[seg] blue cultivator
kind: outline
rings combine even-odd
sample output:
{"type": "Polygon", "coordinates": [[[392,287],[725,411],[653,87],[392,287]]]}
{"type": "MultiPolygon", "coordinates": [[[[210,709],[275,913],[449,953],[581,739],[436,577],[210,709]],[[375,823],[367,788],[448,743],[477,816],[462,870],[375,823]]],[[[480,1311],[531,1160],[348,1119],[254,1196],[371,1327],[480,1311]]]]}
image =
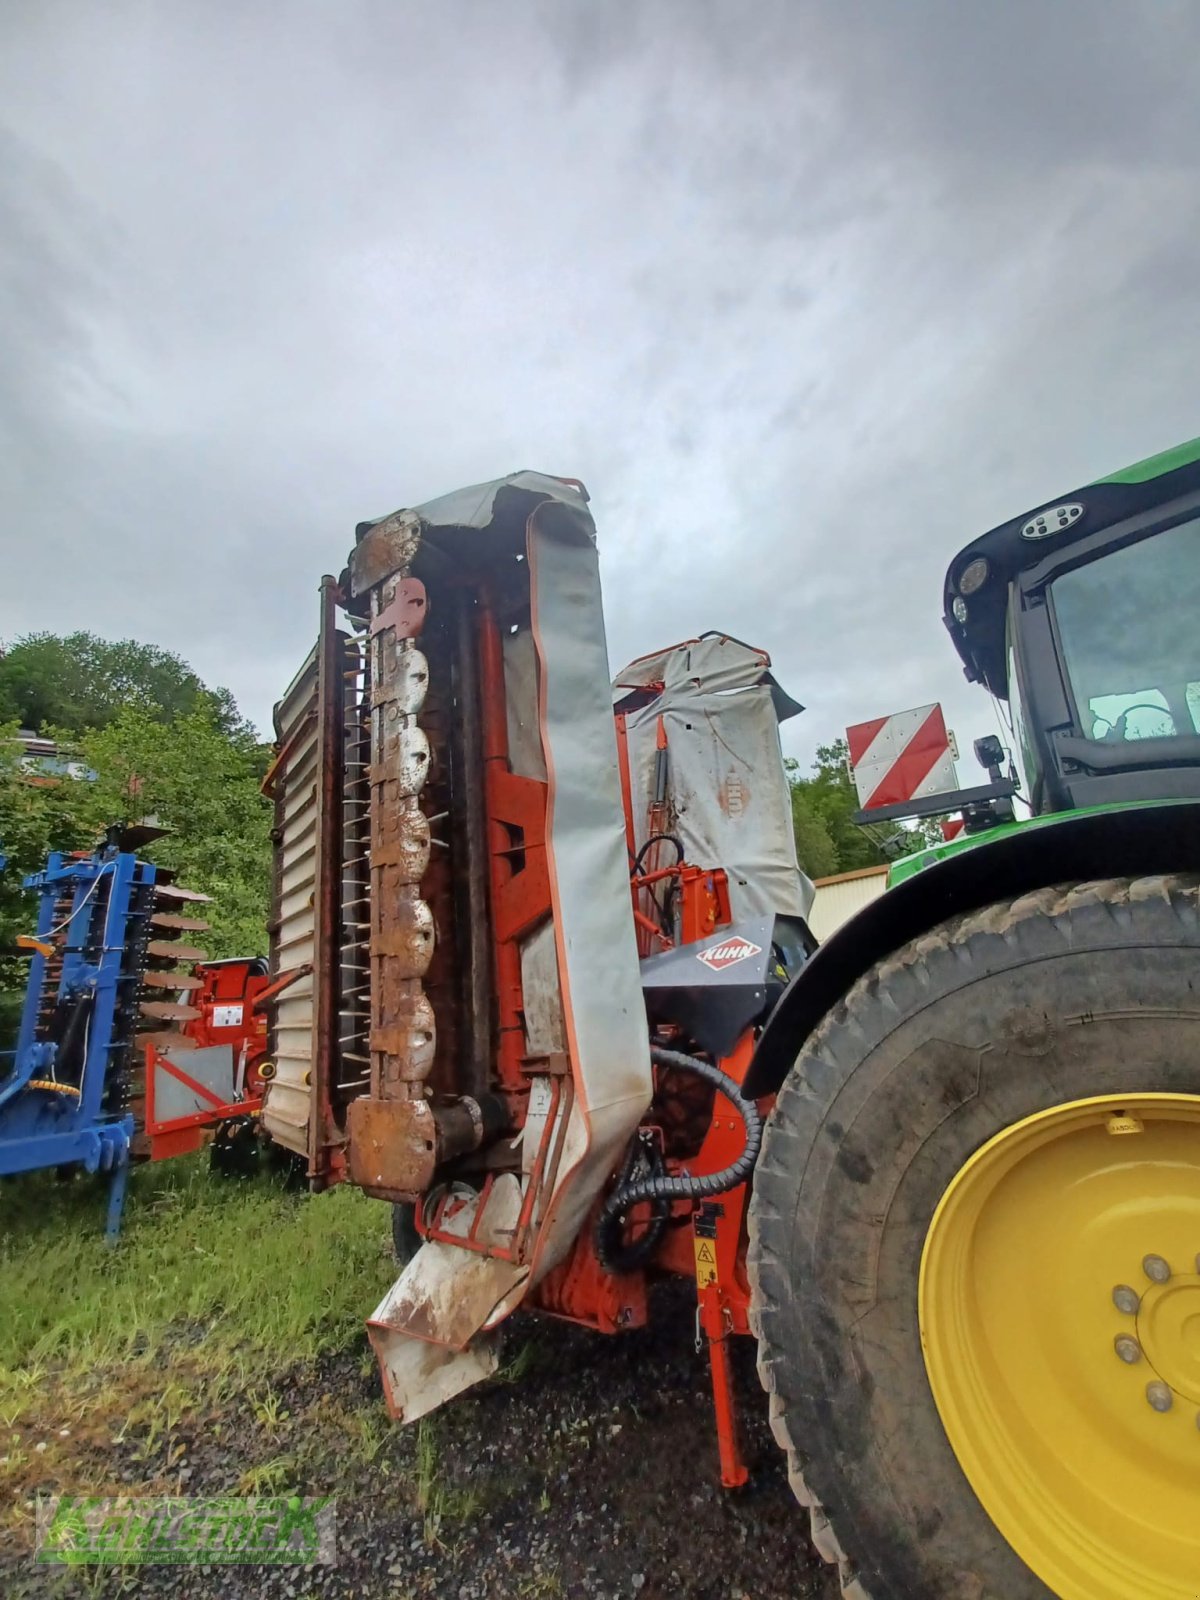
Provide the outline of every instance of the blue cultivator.
{"type": "Polygon", "coordinates": [[[160,969],[183,919],[171,914],[177,902],[204,899],[166,883],[162,871],[119,847],[129,838],[116,836],[87,858],[51,854],[44,869],[24,882],[41,897],[36,933],[17,942],[33,954],[15,1052],[0,1053],[0,1176],[54,1167],[111,1174],[106,1235],[113,1242],[119,1230],[131,1156],[137,1153],[143,1106],[143,1043],[179,1037],[170,1027],[197,1014],[179,999],[193,979],[160,969]],[[137,1032],[149,1024],[167,1032],[137,1032]]]}

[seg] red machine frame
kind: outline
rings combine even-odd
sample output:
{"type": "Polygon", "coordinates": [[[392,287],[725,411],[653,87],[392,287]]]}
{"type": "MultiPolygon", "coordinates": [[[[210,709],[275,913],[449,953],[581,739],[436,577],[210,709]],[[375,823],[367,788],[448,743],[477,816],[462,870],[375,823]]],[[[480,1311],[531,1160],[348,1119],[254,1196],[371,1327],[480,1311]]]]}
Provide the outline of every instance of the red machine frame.
{"type": "MultiPolygon", "coordinates": [[[[728,1341],[733,1334],[749,1334],[749,1286],[745,1271],[748,1185],[742,1184],[709,1202],[674,1201],[669,1226],[647,1269],[615,1276],[597,1258],[591,1225],[583,1227],[570,1254],[538,1284],[527,1302],[541,1311],[610,1334],[646,1323],[648,1277],[662,1272],[693,1278],[697,1289],[697,1351],[708,1345],[722,1486],[743,1487],[749,1476],[740,1441],[728,1341]]],[[[523,1056],[521,1020],[523,998],[518,940],[550,909],[545,840],[546,784],[514,775],[509,768],[501,639],[494,612],[484,595],[478,613],[494,959],[500,1018],[499,1076],[507,1094],[527,1093],[529,1063],[523,1056]]],[[[487,1177],[470,1231],[464,1236],[445,1227],[462,1202],[435,1191],[428,1213],[422,1200],[415,1211],[420,1236],[517,1262],[525,1261],[537,1197],[554,1178],[563,1137],[550,1141],[561,1096],[571,1091],[566,1064],[538,1063],[541,1071],[550,1066],[552,1103],[511,1243],[498,1247],[479,1238],[494,1177],[487,1177]]],[[[732,921],[726,873],[682,862],[661,868],[653,858],[648,870],[631,872],[631,908],[643,957],[674,942],[644,907],[657,885],[673,881],[678,889],[679,944],[701,942],[732,921]]],[[[666,1161],[666,1170],[698,1177],[731,1166],[745,1146],[745,1129],[737,1110],[717,1093],[699,1151],[687,1162],[666,1161]]],[[[625,715],[615,714],[620,775],[631,869],[637,858],[625,715]]],[[[744,1080],[754,1050],[754,1031],[749,1028],[717,1066],[738,1085],[744,1080]]],[[[665,830],[665,820],[652,805],[648,821],[650,836],[665,830]]],[[[650,1111],[642,1129],[649,1138],[661,1138],[650,1111]]],[[[635,1207],[629,1224],[636,1229],[649,1206],[635,1207]]],[[[658,744],[665,751],[666,735],[660,720],[658,744]]]]}
{"type": "MultiPolygon", "coordinates": [[[[461,1230],[462,1193],[447,1185],[427,1186],[439,1133],[434,1105],[381,1095],[379,1053],[391,1050],[389,1030],[371,1026],[372,1088],[350,1100],[346,1137],[340,1142],[321,1134],[309,1171],[324,1187],[349,1176],[369,1192],[414,1206],[415,1229],[422,1238],[524,1267],[532,1259],[539,1203],[555,1183],[564,1145],[573,1084],[568,1058],[528,1052],[520,944],[552,911],[546,832],[548,783],[511,770],[504,639],[513,622],[486,582],[449,578],[446,591],[470,638],[470,655],[477,665],[484,871],[488,888],[487,955],[497,1033],[489,1094],[506,1102],[508,1128],[523,1127],[534,1092],[546,1097],[544,1129],[529,1168],[519,1215],[508,1233],[490,1225],[493,1195],[504,1161],[484,1162],[469,1229],[461,1230]],[[371,1152],[369,1173],[353,1174],[355,1145],[371,1152]],[[425,1109],[420,1124],[411,1113],[416,1103],[425,1109]]],[[[697,1290],[697,1349],[709,1348],[722,1484],[735,1489],[749,1479],[740,1446],[728,1343],[731,1335],[749,1333],[749,1288],[745,1272],[747,1187],[744,1183],[708,1201],[676,1200],[651,1259],[633,1271],[613,1272],[598,1257],[594,1229],[607,1196],[601,1196],[566,1257],[538,1281],[525,1302],[535,1309],[611,1335],[646,1324],[650,1279],[667,1273],[692,1278],[697,1290]]],[[[641,956],[709,939],[733,921],[725,871],[683,861],[661,866],[656,836],[667,833],[667,733],[658,723],[659,768],[646,821],[649,846],[637,853],[626,716],[614,713],[630,875],[630,908],[641,956]],[[661,907],[654,899],[668,883],[672,888],[670,933],[661,907]]],[[[317,890],[316,976],[326,1012],[336,1012],[336,962],[330,958],[341,857],[333,799],[342,781],[338,740],[344,736],[343,673],[339,666],[332,611],[347,598],[330,578],[322,584],[322,627],[315,703],[326,819],[332,835],[319,852],[327,875],[317,890]]],[[[745,1149],[745,1126],[738,1108],[716,1091],[685,1108],[675,1146],[688,1154],[667,1154],[663,1127],[662,1070],[655,1068],[657,1092],[636,1136],[653,1143],[666,1175],[698,1178],[733,1166],[745,1149]]],[[[383,613],[372,618],[371,637],[387,622],[399,641],[419,637],[428,621],[421,581],[404,576],[383,613]]],[[[317,1023],[311,1111],[323,1131],[331,1121],[330,1026],[317,1023]]],[[[434,961],[454,958],[454,931],[442,942],[446,884],[433,877],[440,868],[436,851],[423,883],[439,934],[434,961]]],[[[743,1083],[754,1049],[754,1030],[749,1028],[717,1066],[735,1085],[743,1083]]],[[[393,845],[371,838],[372,895],[393,845]]],[[[382,931],[377,905],[372,909],[371,940],[383,949],[404,931],[382,931]]],[[[649,1226],[651,1202],[631,1206],[625,1233],[649,1226]]],[[[464,1085],[441,1078],[434,1064],[433,1094],[461,1095],[464,1085]]],[[[231,1107],[214,1105],[196,1126],[229,1114],[231,1107]]],[[[656,1043],[675,1043],[672,1028],[658,1028],[656,1043]]],[[[384,782],[378,762],[370,768],[372,786],[384,782]]],[[[258,1005],[291,978],[256,996],[258,1005]]],[[[387,803],[372,791],[372,807],[387,803]]]]}
{"type": "MultiPolygon", "coordinates": [[[[178,1052],[186,1062],[187,1050],[225,1044],[238,1052],[242,1097],[226,1101],[186,1071],[186,1066],[151,1044],[145,1045],[145,1135],[149,1160],[167,1159],[201,1148],[214,1127],[231,1119],[257,1115],[261,1106],[262,1080],[259,1070],[267,1054],[267,1025],[264,1004],[285,985],[283,981],[272,984],[266,973],[254,970],[260,963],[249,959],[196,964],[192,974],[200,980],[200,987],[188,994],[188,1003],[201,1013],[180,1031],[186,1046],[178,1052]],[[204,1110],[176,1117],[157,1117],[155,1099],[157,1071],[165,1071],[204,1103],[204,1110]],[[218,1008],[241,1007],[238,1022],[219,1026],[215,1019],[218,1008]]],[[[284,982],[295,981],[291,973],[284,982]]]]}

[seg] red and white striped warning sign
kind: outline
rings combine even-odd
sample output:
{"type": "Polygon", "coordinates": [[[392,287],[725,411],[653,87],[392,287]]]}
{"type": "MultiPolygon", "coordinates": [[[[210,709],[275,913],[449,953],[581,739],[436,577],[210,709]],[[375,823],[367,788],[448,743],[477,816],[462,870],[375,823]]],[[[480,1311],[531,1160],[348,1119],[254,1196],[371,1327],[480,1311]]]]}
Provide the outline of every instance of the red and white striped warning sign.
{"type": "Polygon", "coordinates": [[[847,727],[850,764],[861,806],[866,809],[892,805],[958,788],[953,755],[940,704],[936,703],[847,727]]]}

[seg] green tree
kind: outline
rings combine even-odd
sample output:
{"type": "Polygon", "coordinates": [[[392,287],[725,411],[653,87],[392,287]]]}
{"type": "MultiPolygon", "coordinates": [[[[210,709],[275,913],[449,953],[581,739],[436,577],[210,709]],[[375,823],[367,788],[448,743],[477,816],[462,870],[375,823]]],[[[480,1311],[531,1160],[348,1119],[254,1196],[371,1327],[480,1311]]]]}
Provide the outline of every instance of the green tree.
{"type": "Polygon", "coordinates": [[[143,850],[148,859],[175,870],[181,883],[213,897],[203,914],[213,927],[202,940],[210,956],[265,954],[271,855],[270,837],[271,809],[259,790],[269,751],[248,732],[226,733],[219,704],[202,699],[194,710],[165,726],[145,709],[126,705],[106,727],[85,733],[78,742],[79,758],[96,773],[95,802],[109,819],[152,816],[169,832],[143,850]]]}
{"type": "Polygon", "coordinates": [[[880,825],[870,832],[852,820],[860,805],[848,765],[848,748],[844,738],[818,747],[810,776],[800,776],[798,762],[787,761],[792,795],[792,808],[798,859],[810,877],[820,877],[882,864],[942,839],[937,821],[880,825]]]}
{"type": "Polygon", "coordinates": [[[24,876],[39,869],[50,850],[69,850],[89,846],[103,832],[104,819],[92,785],[84,781],[32,779],[20,768],[25,749],[16,741],[16,723],[0,728],[0,851],[7,859],[7,868],[0,876],[0,1051],[9,1048],[15,1032],[28,960],[17,953],[16,936],[33,932],[37,902],[20,888],[24,876]]]}
{"type": "Polygon", "coordinates": [[[796,828],[798,858],[811,877],[824,876],[882,863],[888,859],[883,850],[852,818],[859,805],[847,763],[848,750],[844,739],[818,747],[810,776],[798,776],[798,764],[790,763],[793,817],[796,828]]]}
{"type": "Polygon", "coordinates": [[[211,708],[219,727],[229,734],[249,732],[228,689],[209,690],[180,657],[159,647],[130,640],[108,641],[84,631],[61,636],[46,633],[25,635],[0,655],[0,721],[16,720],[22,726],[43,734],[52,729],[75,735],[108,725],[122,707],[135,706],[164,724],[204,706],[211,708]]]}
{"type": "Polygon", "coordinates": [[[25,959],[15,953],[16,934],[33,931],[35,903],[20,887],[22,876],[39,869],[50,850],[91,849],[112,823],[154,816],[169,834],[141,849],[146,858],[177,871],[179,883],[212,896],[202,914],[213,926],[199,941],[211,956],[266,954],[271,810],[258,789],[269,753],[241,723],[238,732],[226,731],[222,703],[202,693],[191,710],[164,724],[156,711],[137,704],[121,705],[103,727],[86,730],[73,740],[53,729],[63,754],[84,763],[95,779],[34,779],[19,766],[23,752],[11,727],[0,731],[0,848],[10,861],[0,880],[0,1049],[11,1041],[25,979],[25,959]]]}
{"type": "Polygon", "coordinates": [[[803,871],[811,878],[829,876],[838,870],[838,852],[825,817],[818,808],[812,795],[810,780],[797,777],[798,763],[790,759],[785,764],[788,768],[791,791],[791,809],[798,861],[803,871]]]}

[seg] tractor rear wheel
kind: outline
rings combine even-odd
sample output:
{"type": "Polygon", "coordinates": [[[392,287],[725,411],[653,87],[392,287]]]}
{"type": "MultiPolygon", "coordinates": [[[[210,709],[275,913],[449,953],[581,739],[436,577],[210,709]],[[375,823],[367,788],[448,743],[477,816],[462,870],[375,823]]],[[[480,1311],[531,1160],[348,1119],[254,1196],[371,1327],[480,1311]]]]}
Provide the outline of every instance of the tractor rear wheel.
{"type": "Polygon", "coordinates": [[[852,1600],[1180,1600],[1196,1595],[1200,1564],[1200,908],[1200,879],[1181,876],[1095,882],[1044,890],[952,920],[876,964],[808,1039],[777,1099],[754,1178],[749,1259],[761,1374],[797,1497],[811,1509],[814,1542],[852,1600]]]}

